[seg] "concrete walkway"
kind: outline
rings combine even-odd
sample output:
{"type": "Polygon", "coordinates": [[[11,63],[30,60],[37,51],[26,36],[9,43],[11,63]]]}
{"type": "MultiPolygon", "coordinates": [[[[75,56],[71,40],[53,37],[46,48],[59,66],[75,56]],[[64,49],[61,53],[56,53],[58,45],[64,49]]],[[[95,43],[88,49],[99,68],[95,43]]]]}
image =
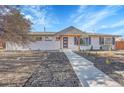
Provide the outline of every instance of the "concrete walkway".
{"type": "Polygon", "coordinates": [[[94,66],[93,63],[84,58],[69,50],[70,51],[65,50],[67,51],[62,51],[65,53],[69,60],[72,66],[80,81],[82,85],[82,86],[87,87],[99,87],[97,86],[102,87],[120,87],[121,85],[116,82],[111,78],[101,71],[94,66]]]}

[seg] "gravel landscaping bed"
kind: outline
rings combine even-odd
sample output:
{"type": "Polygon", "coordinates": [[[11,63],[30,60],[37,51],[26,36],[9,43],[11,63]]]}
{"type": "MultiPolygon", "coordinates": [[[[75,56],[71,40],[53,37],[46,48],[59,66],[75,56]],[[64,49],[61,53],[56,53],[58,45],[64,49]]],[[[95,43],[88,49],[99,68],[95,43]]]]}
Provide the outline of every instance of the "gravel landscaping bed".
{"type": "Polygon", "coordinates": [[[124,57],[118,57],[114,56],[110,58],[109,57],[110,63],[106,63],[107,58],[108,59],[107,55],[103,57],[104,56],[94,55],[96,54],[93,55],[92,53],[92,55],[81,52],[74,52],[85,58],[89,60],[94,63],[94,67],[95,66],[99,69],[105,73],[113,79],[119,83],[123,86],[124,86],[124,57]]]}
{"type": "Polygon", "coordinates": [[[42,62],[41,63],[39,67],[38,68],[27,81],[24,86],[29,87],[77,87],[81,86],[81,85],[77,76],[73,70],[73,69],[68,59],[63,52],[49,52],[49,54],[47,58],[48,59],[46,59],[42,62]]]}

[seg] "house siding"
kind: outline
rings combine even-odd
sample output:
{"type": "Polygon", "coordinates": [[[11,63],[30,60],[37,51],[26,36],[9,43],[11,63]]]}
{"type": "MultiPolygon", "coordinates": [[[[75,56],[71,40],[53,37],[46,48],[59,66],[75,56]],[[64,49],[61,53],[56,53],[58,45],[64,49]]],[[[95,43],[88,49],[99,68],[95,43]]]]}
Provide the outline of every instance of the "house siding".
{"type": "Polygon", "coordinates": [[[60,42],[58,41],[35,41],[37,42],[33,42],[24,46],[19,45],[12,43],[7,42],[9,43],[6,43],[7,48],[6,46],[6,50],[59,50],[60,48],[60,42]]]}
{"type": "MultiPolygon", "coordinates": [[[[32,42],[24,46],[18,45],[14,43],[6,42],[6,50],[59,50],[60,48],[60,41],[56,41],[55,37],[53,37],[52,40],[48,41],[45,41],[44,39],[41,41],[32,42]]],[[[102,45],[104,51],[105,50],[109,50],[106,48],[107,47],[101,44],[99,44],[99,37],[91,37],[91,44],[87,45],[80,45],[80,49],[83,50],[91,50],[91,45],[93,48],[93,50],[99,50],[102,45]]],[[[68,49],[74,50],[78,50],[78,46],[74,44],[74,37],[68,37],[68,49]]],[[[115,49],[115,45],[111,44],[112,49],[115,49]]],[[[62,50],[63,48],[63,39],[62,41],[62,50]]]]}
{"type": "Polygon", "coordinates": [[[100,37],[91,37],[91,45],[93,48],[93,50],[99,50],[100,49],[99,38],[100,37]]]}
{"type": "MultiPolygon", "coordinates": [[[[100,50],[100,47],[102,47],[102,50],[109,50],[108,46],[109,48],[110,46],[113,51],[115,48],[115,44],[113,44],[113,42],[110,44],[109,45],[105,44],[104,43],[105,43],[105,39],[108,38],[108,37],[102,37],[104,38],[104,42],[103,44],[100,44],[100,38],[98,37],[91,37],[91,46],[93,46],[93,50],[100,50]]],[[[111,37],[109,37],[109,38],[113,38],[111,37]]]]}
{"type": "Polygon", "coordinates": [[[68,40],[68,48],[72,50],[77,50],[77,45],[74,45],[74,37],[69,37],[68,40]]]}
{"type": "MultiPolygon", "coordinates": [[[[104,50],[107,50],[110,45],[113,48],[111,49],[115,49],[115,45],[113,41],[112,44],[108,44],[108,45],[106,44],[105,46],[104,42],[102,43],[101,44],[100,37],[106,38],[107,37],[111,38],[115,37],[119,37],[115,35],[107,35],[97,34],[93,33],[93,34],[85,32],[82,31],[72,26],[70,27],[69,27],[56,33],[54,32],[55,33],[47,32],[32,32],[28,35],[31,36],[34,40],[36,42],[32,42],[23,46],[22,45],[18,45],[14,43],[8,42],[6,42],[6,50],[59,50],[60,48],[63,49],[63,40],[64,39],[60,38],[61,40],[61,42],[58,38],[56,41],[56,37],[65,37],[63,36],[68,37],[68,48],[66,47],[68,49],[75,50],[79,50],[79,48],[77,44],[74,44],[74,38],[75,36],[79,36],[84,39],[86,39],[86,44],[81,43],[80,48],[82,50],[90,50],[92,48],[94,50],[100,50],[102,46],[103,51],[104,50]]],[[[109,41],[108,39],[107,41],[109,41]]]]}
{"type": "MultiPolygon", "coordinates": [[[[78,50],[78,45],[74,44],[74,37],[68,37],[68,49],[70,49],[74,51],[78,50]]],[[[80,49],[83,50],[90,50],[91,49],[91,45],[87,46],[80,45],[80,49]]],[[[65,49],[63,47],[63,43],[62,44],[62,49],[65,49]]],[[[63,39],[62,41],[63,42],[63,39]]]]}

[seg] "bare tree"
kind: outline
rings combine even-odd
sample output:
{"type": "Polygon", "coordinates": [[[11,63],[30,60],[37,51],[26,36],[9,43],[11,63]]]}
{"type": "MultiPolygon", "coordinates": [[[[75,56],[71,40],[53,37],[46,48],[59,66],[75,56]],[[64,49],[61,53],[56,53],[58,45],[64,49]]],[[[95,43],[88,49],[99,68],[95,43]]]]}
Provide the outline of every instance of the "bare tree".
{"type": "Polygon", "coordinates": [[[31,28],[31,23],[32,25],[31,21],[25,18],[24,15],[21,14],[19,10],[18,10],[12,6],[0,6],[0,38],[6,42],[6,41],[13,42],[19,44],[24,44],[28,42],[29,40],[30,42],[30,37],[28,36],[28,32],[29,32],[31,28]]]}

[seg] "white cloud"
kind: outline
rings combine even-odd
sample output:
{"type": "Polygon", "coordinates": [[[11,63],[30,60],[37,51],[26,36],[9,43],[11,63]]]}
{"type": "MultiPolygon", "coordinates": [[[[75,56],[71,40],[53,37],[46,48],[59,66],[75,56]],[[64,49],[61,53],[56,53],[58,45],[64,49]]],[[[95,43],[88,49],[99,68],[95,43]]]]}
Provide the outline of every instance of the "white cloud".
{"type": "Polygon", "coordinates": [[[31,20],[32,21],[33,21],[34,24],[34,20],[32,20],[32,19],[38,19],[35,21],[39,21],[37,20],[45,16],[45,12],[40,10],[40,7],[42,6],[32,6],[28,5],[30,6],[22,6],[21,9],[22,13],[26,16],[24,17],[31,19],[31,20]]]}
{"type": "Polygon", "coordinates": [[[25,16],[26,18],[30,19],[33,23],[35,25],[41,25],[41,27],[45,27],[44,26],[48,27],[52,27],[53,24],[55,24],[59,23],[57,19],[57,16],[56,18],[52,12],[50,12],[48,11],[52,9],[52,8],[48,6],[40,6],[36,5],[32,6],[28,5],[30,6],[22,6],[21,8],[22,12],[25,16]],[[57,22],[54,22],[55,21],[57,22]]]}
{"type": "MultiPolygon", "coordinates": [[[[86,6],[86,7],[81,8],[83,9],[79,8],[80,9],[76,11],[79,11],[75,13],[77,13],[76,16],[74,12],[75,19],[74,17],[72,18],[74,18],[73,23],[79,26],[81,29],[86,30],[99,29],[99,27],[98,27],[100,22],[106,18],[112,16],[112,15],[116,15],[116,13],[120,8],[121,10],[121,6],[105,6],[105,8],[101,10],[97,11],[99,10],[95,11],[92,11],[92,9],[96,6],[92,6],[90,9],[90,6],[86,6]],[[81,11],[82,9],[82,13],[81,11]]],[[[106,28],[109,27],[105,25],[103,26],[102,27],[102,28],[106,28]]]]}
{"type": "Polygon", "coordinates": [[[87,23],[86,21],[84,25],[81,25],[86,28],[89,28],[97,26],[97,23],[98,25],[100,21],[106,18],[116,14],[116,10],[117,11],[121,8],[117,6],[116,7],[114,6],[107,6],[102,10],[100,11],[90,15],[91,16],[88,16],[87,20],[88,18],[87,23]]]}
{"type": "Polygon", "coordinates": [[[114,32],[113,34],[118,35],[123,35],[124,37],[124,29],[120,29],[120,30],[114,32]]]}
{"type": "Polygon", "coordinates": [[[81,7],[80,5],[77,11],[76,10],[74,14],[74,11],[73,13],[70,18],[72,18],[70,19],[72,22],[72,19],[75,24],[76,23],[80,21],[86,14],[85,12],[87,12],[85,10],[89,7],[85,5],[81,5],[81,7]]]}
{"type": "Polygon", "coordinates": [[[111,28],[111,29],[124,26],[124,20],[119,20],[121,21],[118,21],[114,23],[112,23],[108,25],[101,25],[98,29],[98,30],[103,29],[107,29],[111,28]]]}
{"type": "Polygon", "coordinates": [[[124,26],[124,20],[120,20],[120,21],[115,23],[110,26],[112,28],[121,27],[119,26],[124,26]]]}

